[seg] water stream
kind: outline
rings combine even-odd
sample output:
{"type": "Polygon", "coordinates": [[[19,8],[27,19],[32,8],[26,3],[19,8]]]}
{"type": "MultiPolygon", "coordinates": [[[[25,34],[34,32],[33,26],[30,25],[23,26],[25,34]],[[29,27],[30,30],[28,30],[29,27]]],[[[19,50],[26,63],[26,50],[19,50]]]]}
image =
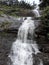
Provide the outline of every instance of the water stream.
{"type": "MultiPolygon", "coordinates": [[[[27,17],[26,21],[25,19],[24,21],[20,27],[18,32],[18,36],[16,40],[13,44],[11,50],[11,51],[8,57],[11,59],[11,63],[7,64],[10,65],[43,65],[43,63],[41,59],[39,58],[35,58],[34,55],[35,57],[37,53],[41,53],[40,52],[38,48],[38,44],[37,46],[35,39],[34,41],[34,31],[35,27],[34,20],[31,19],[31,17],[27,17]],[[36,61],[34,60],[39,59],[36,61]]],[[[40,13],[36,12],[38,15],[39,17],[39,14],[40,13]]],[[[37,11],[36,9],[34,12],[37,11]]]]}

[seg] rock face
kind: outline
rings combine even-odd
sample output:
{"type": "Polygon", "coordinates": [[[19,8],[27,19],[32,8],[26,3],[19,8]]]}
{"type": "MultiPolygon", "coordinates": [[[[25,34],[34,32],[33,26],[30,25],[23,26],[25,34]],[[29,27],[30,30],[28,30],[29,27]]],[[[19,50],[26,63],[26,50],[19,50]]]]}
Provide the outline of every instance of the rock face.
{"type": "Polygon", "coordinates": [[[24,16],[27,17],[33,17],[34,16],[33,12],[30,11],[26,12],[22,12],[24,11],[20,12],[16,12],[15,14],[19,16],[23,16],[24,18],[24,16]]]}
{"type": "MultiPolygon", "coordinates": [[[[36,23],[35,35],[36,40],[39,47],[39,50],[42,52],[39,54],[37,54],[37,57],[42,59],[43,63],[43,65],[49,65],[49,41],[45,39],[44,34],[43,36],[43,32],[42,34],[39,29],[40,27],[40,22],[39,20],[39,24],[38,26],[35,21],[35,25],[36,23]]],[[[37,21],[37,23],[38,23],[38,22],[37,21]]],[[[36,57],[35,56],[35,58],[36,58],[36,57]]],[[[35,65],[36,65],[36,64],[35,63],[35,65]]]]}
{"type": "Polygon", "coordinates": [[[21,17],[22,18],[11,17],[13,16],[2,15],[0,18],[0,65],[7,65],[8,57],[9,52],[10,54],[10,50],[13,42],[15,41],[17,37],[18,29],[22,23],[23,22],[23,18],[21,17]],[[19,22],[19,23],[18,24],[18,22],[19,22]],[[8,33],[5,33],[6,32],[8,33]]]}
{"type": "Polygon", "coordinates": [[[43,63],[43,65],[49,65],[49,54],[47,53],[39,53],[41,54],[37,54],[37,57],[41,59],[42,59],[43,63]]]}
{"type": "Polygon", "coordinates": [[[23,22],[23,18],[22,17],[18,18],[10,16],[4,15],[3,14],[1,18],[0,16],[0,32],[4,31],[9,32],[14,32],[12,33],[16,32],[15,33],[19,30],[18,29],[22,23],[23,22]]]}
{"type": "Polygon", "coordinates": [[[11,47],[13,42],[16,40],[17,34],[9,33],[3,33],[5,32],[1,33],[0,31],[0,65],[7,65],[8,57],[8,55],[10,52],[11,47]]]}

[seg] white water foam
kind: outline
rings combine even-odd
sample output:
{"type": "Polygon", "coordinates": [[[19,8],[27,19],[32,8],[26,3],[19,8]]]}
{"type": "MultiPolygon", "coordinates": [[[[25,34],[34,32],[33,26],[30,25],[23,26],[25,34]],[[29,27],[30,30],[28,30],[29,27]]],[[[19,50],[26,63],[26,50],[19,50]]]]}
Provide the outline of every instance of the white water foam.
{"type": "MultiPolygon", "coordinates": [[[[32,38],[30,39],[28,39],[28,32],[32,37],[33,35],[35,27],[33,19],[32,21],[30,17],[28,17],[22,24],[19,29],[18,34],[18,36],[15,42],[13,43],[10,54],[9,55],[10,58],[12,63],[9,65],[34,65],[33,54],[37,55],[35,54],[39,53],[40,53],[40,52],[36,43],[32,38]],[[31,41],[32,41],[32,42],[31,43],[31,41]]],[[[37,65],[43,65],[42,61],[40,59],[40,63],[37,65]]]]}

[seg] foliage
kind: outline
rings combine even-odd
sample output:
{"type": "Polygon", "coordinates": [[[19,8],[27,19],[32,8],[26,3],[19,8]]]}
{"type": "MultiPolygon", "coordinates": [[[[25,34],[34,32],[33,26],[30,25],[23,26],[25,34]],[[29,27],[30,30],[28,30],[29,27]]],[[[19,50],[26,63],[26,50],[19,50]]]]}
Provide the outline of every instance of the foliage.
{"type": "Polygon", "coordinates": [[[2,13],[3,14],[4,14],[3,11],[0,11],[0,17],[2,13]]]}
{"type": "Polygon", "coordinates": [[[32,9],[33,9],[35,5],[32,5],[32,6],[28,3],[24,2],[26,1],[21,1],[19,2],[18,0],[14,0],[17,2],[13,3],[13,0],[7,0],[9,1],[5,0],[7,1],[2,0],[4,1],[1,0],[0,3],[0,16],[3,14],[15,16],[15,17],[19,16],[19,13],[21,15],[22,13],[23,17],[25,13],[25,15],[29,15],[28,14],[31,8],[32,9]],[[9,2],[9,4],[6,3],[9,2]]]}
{"type": "Polygon", "coordinates": [[[40,0],[41,2],[39,6],[40,6],[40,9],[44,9],[45,7],[49,6],[49,0],[40,0]]]}
{"type": "Polygon", "coordinates": [[[13,0],[9,0],[8,2],[10,3],[8,5],[7,1],[0,1],[0,4],[5,5],[12,6],[16,5],[15,6],[14,8],[18,7],[17,6],[21,8],[33,9],[32,8],[32,6],[28,3],[27,3],[24,1],[20,1],[20,2],[17,0],[15,1],[17,2],[13,2],[13,0]]]}
{"type": "Polygon", "coordinates": [[[25,8],[14,5],[10,6],[0,4],[0,16],[2,16],[4,14],[12,16],[19,17],[21,14],[22,13],[23,17],[25,13],[27,15],[29,13],[30,9],[25,8]],[[2,6],[2,7],[1,8],[1,6],[2,6]],[[19,16],[19,14],[20,14],[20,15],[19,16]]]}
{"type": "Polygon", "coordinates": [[[23,8],[31,9],[33,7],[28,3],[27,3],[24,1],[20,1],[19,6],[23,8]]]}
{"type": "Polygon", "coordinates": [[[42,24],[41,25],[42,31],[45,31],[41,33],[44,33],[42,34],[46,33],[45,34],[45,38],[49,39],[48,36],[49,38],[48,33],[49,35],[49,6],[47,7],[43,10],[43,12],[41,18],[41,22],[42,24]]]}
{"type": "Polygon", "coordinates": [[[42,12],[41,19],[40,17],[41,21],[40,32],[41,36],[44,36],[45,40],[47,40],[48,42],[49,38],[49,0],[42,0],[41,4],[39,5],[42,12]]]}

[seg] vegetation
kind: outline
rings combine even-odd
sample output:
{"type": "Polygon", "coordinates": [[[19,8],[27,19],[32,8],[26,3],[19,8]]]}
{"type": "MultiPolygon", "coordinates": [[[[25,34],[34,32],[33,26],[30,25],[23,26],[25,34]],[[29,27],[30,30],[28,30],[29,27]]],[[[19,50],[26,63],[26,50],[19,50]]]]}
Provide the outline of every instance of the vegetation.
{"type": "Polygon", "coordinates": [[[1,23],[0,24],[0,28],[5,29],[6,29],[13,23],[6,21],[1,23]]]}
{"type": "Polygon", "coordinates": [[[20,1],[20,2],[17,0],[14,2],[12,1],[14,0],[4,1],[1,0],[0,3],[0,4],[9,6],[13,6],[11,7],[16,6],[13,8],[20,7],[21,8],[32,9],[32,6],[28,3],[27,3],[24,1],[20,1]]]}
{"type": "Polygon", "coordinates": [[[49,0],[40,0],[41,2],[39,6],[40,6],[40,9],[44,9],[45,7],[49,6],[49,0]]]}
{"type": "Polygon", "coordinates": [[[41,24],[38,31],[38,39],[40,39],[40,41],[43,41],[44,38],[44,43],[47,43],[49,40],[49,0],[40,0],[42,1],[40,5],[39,5],[42,12],[42,14],[40,20],[41,18],[41,24]]]}
{"type": "Polygon", "coordinates": [[[34,8],[34,5],[32,5],[32,6],[24,1],[20,1],[20,2],[16,0],[17,2],[16,1],[13,5],[13,2],[10,2],[13,0],[8,1],[9,3],[8,5],[7,1],[3,1],[1,0],[0,3],[0,16],[3,14],[15,16],[17,17],[22,14],[23,16],[23,14],[26,15],[27,15],[32,8],[34,8]]]}

